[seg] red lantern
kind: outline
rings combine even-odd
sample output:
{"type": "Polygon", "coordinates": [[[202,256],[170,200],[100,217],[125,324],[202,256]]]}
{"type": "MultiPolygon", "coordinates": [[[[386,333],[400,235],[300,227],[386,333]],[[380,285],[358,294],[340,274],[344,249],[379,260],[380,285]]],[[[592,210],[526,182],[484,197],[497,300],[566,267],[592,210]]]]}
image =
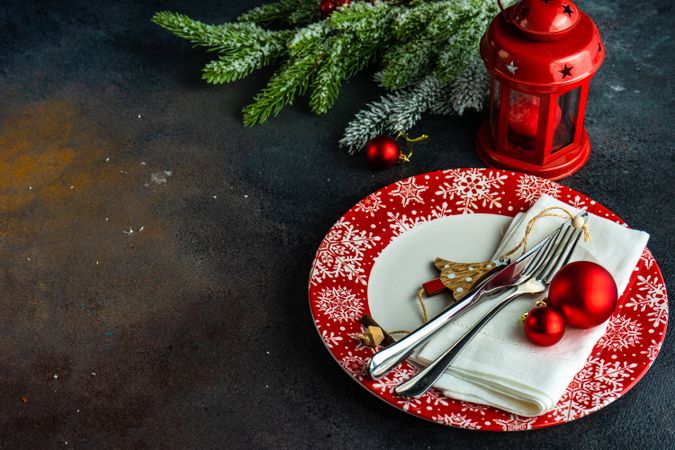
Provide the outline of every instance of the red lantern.
{"type": "Polygon", "coordinates": [[[556,0],[523,0],[511,7],[502,11],[491,23],[481,42],[481,55],[491,76],[490,111],[479,132],[477,139],[477,153],[488,166],[518,170],[552,179],[564,178],[579,170],[589,158],[591,145],[583,123],[590,80],[603,62],[605,52],[596,24],[570,1],[556,0]]]}

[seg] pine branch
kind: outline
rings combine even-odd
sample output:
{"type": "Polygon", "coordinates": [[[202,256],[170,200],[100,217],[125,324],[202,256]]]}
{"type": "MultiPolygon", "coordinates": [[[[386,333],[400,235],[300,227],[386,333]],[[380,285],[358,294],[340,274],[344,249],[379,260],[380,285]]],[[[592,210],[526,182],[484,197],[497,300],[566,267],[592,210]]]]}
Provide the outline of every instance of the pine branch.
{"type": "Polygon", "coordinates": [[[317,114],[327,113],[337,99],[343,82],[361,70],[374,58],[375,48],[364,49],[359,43],[355,43],[346,36],[333,38],[333,46],[325,53],[328,55],[317,72],[312,84],[312,93],[310,99],[310,108],[317,114]]]}
{"type": "Polygon", "coordinates": [[[397,107],[393,110],[388,118],[386,127],[388,131],[393,134],[400,132],[404,133],[410,130],[421,118],[424,113],[428,111],[430,107],[433,103],[438,102],[440,97],[447,95],[448,91],[447,85],[445,85],[434,76],[428,76],[422,80],[415,86],[406,92],[397,107]]]}
{"type": "Polygon", "coordinates": [[[378,135],[385,133],[394,134],[400,132],[408,132],[429,108],[433,102],[437,102],[439,96],[447,95],[447,87],[433,76],[429,76],[415,86],[411,88],[384,95],[378,100],[370,103],[363,109],[357,113],[355,117],[347,126],[343,136],[339,143],[340,147],[347,149],[350,154],[354,154],[362,149],[369,140],[378,135]]]}
{"type": "Polygon", "coordinates": [[[447,115],[452,114],[462,115],[469,109],[478,111],[482,109],[489,92],[489,75],[483,64],[481,59],[474,57],[470,62],[467,67],[450,85],[446,93],[437,97],[437,101],[430,104],[430,113],[447,115]]]}
{"type": "Polygon", "coordinates": [[[280,0],[275,2],[262,5],[254,8],[242,14],[237,20],[240,22],[252,22],[260,25],[278,21],[279,22],[284,22],[290,25],[302,25],[311,23],[320,19],[318,4],[317,0],[280,0]]]}
{"type": "Polygon", "coordinates": [[[489,77],[480,59],[476,57],[452,84],[445,83],[434,76],[427,76],[413,87],[382,96],[379,100],[370,103],[356,115],[346,128],[343,136],[339,143],[340,147],[347,149],[350,154],[358,153],[369,140],[381,134],[395,134],[401,132],[406,133],[419,121],[423,114],[428,112],[447,115],[461,115],[468,109],[481,110],[486,95],[489,77]]]}
{"type": "Polygon", "coordinates": [[[209,25],[183,15],[166,11],[156,13],[153,17],[152,21],[176,35],[191,42],[197,46],[206,47],[212,51],[226,52],[254,45],[260,45],[275,37],[276,32],[265,30],[252,23],[231,23],[220,25],[209,25]]]}
{"type": "Polygon", "coordinates": [[[368,140],[385,132],[386,120],[389,115],[401,98],[401,93],[386,94],[378,100],[367,104],[365,108],[359,111],[345,129],[343,136],[339,142],[339,146],[348,150],[349,154],[354,154],[360,151],[366,144],[368,140]]]}
{"type": "Polygon", "coordinates": [[[435,74],[442,80],[450,82],[465,70],[478,53],[480,40],[492,18],[499,12],[496,2],[491,2],[487,4],[481,0],[465,0],[467,7],[459,19],[452,36],[440,53],[435,74]]]}
{"type": "Polygon", "coordinates": [[[250,126],[261,124],[272,116],[276,116],[284,106],[292,104],[296,97],[305,93],[309,85],[311,77],[317,66],[317,61],[320,56],[316,53],[310,53],[304,57],[292,59],[272,77],[265,88],[254,97],[253,103],[243,108],[243,125],[250,126]]]}
{"type": "Polygon", "coordinates": [[[448,44],[448,36],[454,35],[461,27],[468,17],[476,14],[477,3],[485,0],[455,0],[457,1],[422,2],[403,13],[394,21],[393,34],[397,39],[397,43],[391,46],[383,58],[384,67],[376,76],[376,81],[387,89],[393,90],[408,86],[430,72],[436,64],[439,52],[448,44]]]}
{"type": "Polygon", "coordinates": [[[436,54],[435,43],[429,39],[417,39],[391,48],[385,55],[383,61],[386,67],[376,74],[376,80],[383,87],[390,90],[396,90],[407,86],[428,71],[429,65],[436,54]]]}
{"type": "Polygon", "coordinates": [[[374,58],[377,51],[386,37],[387,23],[392,14],[390,9],[383,4],[372,5],[361,2],[339,10],[332,14],[329,21],[329,25],[333,31],[338,30],[326,44],[326,56],[317,72],[312,84],[313,88],[310,100],[310,106],[315,113],[319,114],[327,112],[333,105],[338,96],[343,81],[349,78],[362,69],[374,58]]]}
{"type": "Polygon", "coordinates": [[[226,52],[222,52],[218,59],[207,63],[203,70],[202,78],[208,82],[214,84],[219,84],[232,82],[245,77],[255,70],[271,64],[280,59],[286,52],[286,42],[290,36],[290,32],[278,32],[265,44],[252,45],[248,47],[243,47],[233,51],[226,52]]]}
{"type": "Polygon", "coordinates": [[[287,41],[293,34],[289,31],[280,31],[276,32],[265,30],[252,23],[234,23],[222,25],[208,25],[201,22],[179,14],[168,12],[159,12],[153,17],[153,21],[178,36],[188,40],[198,46],[206,47],[220,54],[219,58],[209,63],[204,67],[202,78],[210,83],[217,84],[235,81],[246,76],[256,69],[261,68],[274,62],[285,54],[287,41]]]}
{"type": "Polygon", "coordinates": [[[299,56],[308,51],[315,48],[320,47],[323,41],[328,35],[330,31],[325,21],[321,21],[307,26],[297,31],[289,41],[287,47],[290,56],[299,56]]]}
{"type": "Polygon", "coordinates": [[[356,38],[363,42],[374,40],[373,44],[380,41],[384,35],[390,28],[392,20],[400,11],[399,7],[389,5],[380,0],[373,3],[365,2],[357,2],[345,7],[340,8],[336,11],[328,18],[331,28],[337,31],[353,33],[356,38]]]}
{"type": "Polygon", "coordinates": [[[403,9],[397,16],[392,26],[393,35],[399,41],[403,42],[417,38],[428,30],[431,18],[442,18],[447,21],[447,13],[452,14],[454,7],[455,1],[438,1],[436,2],[422,1],[415,3],[411,3],[409,8],[403,9]]]}
{"type": "Polygon", "coordinates": [[[209,25],[177,13],[159,12],[151,20],[164,28],[196,45],[218,53],[218,57],[204,66],[203,77],[208,83],[224,83],[237,80],[266,65],[281,61],[282,65],[243,113],[245,125],[260,124],[302,95],[311,87],[310,107],[317,114],[325,113],[335,104],[343,82],[374,61],[382,60],[382,67],[375,79],[387,89],[409,88],[384,96],[359,113],[349,125],[341,142],[353,152],[361,148],[369,138],[382,132],[406,131],[416,123],[424,112],[461,113],[468,108],[481,108],[486,74],[476,57],[480,37],[497,10],[493,0],[416,0],[397,2],[355,0],[350,5],[341,7],[325,19],[319,20],[317,0],[278,0],[249,10],[239,17],[237,22],[220,25],[209,25]],[[297,28],[278,31],[266,30],[259,25],[280,21],[297,28]]]}
{"type": "Polygon", "coordinates": [[[271,78],[266,87],[255,96],[252,103],[244,108],[243,113],[244,125],[251,126],[263,123],[271,116],[276,116],[284,106],[292,104],[296,97],[305,93],[312,79],[313,75],[325,54],[322,43],[329,30],[324,21],[305,27],[289,41],[288,46],[289,59],[285,65],[277,71],[275,75],[271,78]]]}
{"type": "Polygon", "coordinates": [[[325,113],[332,107],[339,93],[340,88],[343,81],[347,77],[345,60],[346,55],[349,51],[349,40],[344,37],[334,37],[326,46],[326,50],[327,58],[322,62],[321,66],[318,70],[312,84],[313,90],[310,99],[310,106],[313,111],[318,114],[325,113]]]}
{"type": "Polygon", "coordinates": [[[458,1],[416,2],[400,14],[394,22],[393,31],[399,43],[391,46],[384,56],[385,67],[376,74],[376,80],[385,88],[396,89],[409,85],[430,71],[429,67],[436,60],[435,76],[428,76],[407,89],[382,96],[378,101],[368,104],[347,126],[339,145],[353,154],[361,150],[369,139],[383,133],[406,132],[416,124],[425,112],[462,115],[468,109],[481,109],[486,96],[489,77],[478,55],[479,41],[487,26],[498,11],[493,2],[487,3],[483,0],[456,0],[458,1]]]}

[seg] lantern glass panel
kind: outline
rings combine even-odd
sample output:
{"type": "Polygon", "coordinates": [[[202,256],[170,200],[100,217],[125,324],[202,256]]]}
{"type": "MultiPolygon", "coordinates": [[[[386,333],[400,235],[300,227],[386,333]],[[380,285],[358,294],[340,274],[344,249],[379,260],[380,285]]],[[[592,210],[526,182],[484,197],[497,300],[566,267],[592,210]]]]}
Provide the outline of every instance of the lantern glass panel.
{"type": "Polygon", "coordinates": [[[499,117],[499,111],[501,92],[500,83],[497,79],[493,80],[492,93],[492,103],[490,107],[490,126],[492,133],[493,139],[497,140],[497,132],[499,117]]]}
{"type": "Polygon", "coordinates": [[[541,101],[539,96],[512,90],[510,93],[508,131],[508,140],[511,145],[526,150],[534,150],[535,148],[539,119],[539,113],[541,101]]]}
{"type": "Polygon", "coordinates": [[[560,118],[559,122],[555,129],[552,148],[552,151],[556,151],[572,143],[573,143],[576,130],[576,126],[581,88],[579,87],[558,97],[558,103],[560,118]]]}

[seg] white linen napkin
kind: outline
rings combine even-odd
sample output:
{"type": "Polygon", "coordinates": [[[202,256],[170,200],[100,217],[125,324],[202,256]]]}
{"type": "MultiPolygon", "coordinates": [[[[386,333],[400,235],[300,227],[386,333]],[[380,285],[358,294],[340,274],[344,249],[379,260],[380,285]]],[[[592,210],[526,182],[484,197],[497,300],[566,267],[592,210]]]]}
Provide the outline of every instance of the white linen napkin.
{"type": "MultiPolygon", "coordinates": [[[[605,331],[607,322],[591,329],[583,330],[568,327],[561,341],[550,347],[539,347],[529,343],[524,335],[520,319],[521,315],[534,307],[533,302],[542,296],[524,296],[513,301],[482,329],[461,352],[450,367],[434,385],[448,397],[492,406],[523,416],[538,416],[552,409],[561,397],[577,372],[583,367],[595,344],[605,331]]],[[[604,218],[589,214],[588,224],[592,239],[588,242],[580,241],[570,261],[585,260],[594,261],[603,266],[614,276],[620,295],[624,291],[649,237],[647,233],[629,229],[604,218]]],[[[421,364],[429,364],[447,349],[450,343],[457,340],[499,301],[499,297],[480,303],[438,332],[414,358],[421,364]]],[[[528,211],[514,218],[495,254],[496,258],[508,251],[522,239],[526,225],[531,218],[547,207],[560,206],[575,214],[580,211],[548,196],[542,196],[528,211]]],[[[538,220],[528,240],[530,248],[561,225],[564,219],[555,217],[545,217],[538,220]]]]}

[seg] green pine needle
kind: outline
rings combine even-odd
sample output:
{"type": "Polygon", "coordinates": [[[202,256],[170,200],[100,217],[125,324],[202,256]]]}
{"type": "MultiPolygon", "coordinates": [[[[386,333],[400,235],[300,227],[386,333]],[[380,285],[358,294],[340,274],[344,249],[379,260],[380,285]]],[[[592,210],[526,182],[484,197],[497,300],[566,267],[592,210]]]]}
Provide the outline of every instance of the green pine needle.
{"type": "Polygon", "coordinates": [[[292,104],[296,97],[305,93],[309,85],[312,76],[317,66],[320,55],[314,53],[310,53],[301,58],[291,60],[272,77],[265,88],[254,97],[254,102],[243,109],[243,121],[245,126],[252,126],[261,124],[269,118],[277,115],[285,105],[292,104]]]}
{"type": "Polygon", "coordinates": [[[343,82],[361,70],[371,61],[374,51],[368,52],[346,37],[335,38],[314,78],[312,85],[312,92],[310,98],[310,107],[315,114],[322,114],[328,112],[332,107],[337,99],[343,82]]]}
{"type": "Polygon", "coordinates": [[[326,113],[332,106],[337,98],[342,83],[346,76],[346,70],[345,53],[349,52],[346,48],[350,45],[349,40],[342,38],[334,38],[326,47],[326,52],[327,56],[317,71],[312,84],[313,90],[310,97],[310,106],[313,111],[318,114],[326,113]]]}
{"type": "Polygon", "coordinates": [[[166,11],[156,13],[153,17],[152,21],[176,35],[191,42],[197,46],[205,47],[217,51],[226,51],[251,45],[264,43],[269,39],[273,39],[274,32],[265,30],[252,23],[231,23],[220,25],[209,25],[183,15],[166,11]]]}
{"type": "Polygon", "coordinates": [[[208,82],[214,84],[219,84],[232,82],[245,77],[255,70],[274,63],[284,55],[286,51],[286,42],[289,36],[288,33],[279,32],[266,45],[253,45],[226,52],[222,52],[218,59],[207,63],[203,70],[202,78],[208,82]]]}
{"type": "Polygon", "coordinates": [[[393,48],[386,54],[384,59],[385,67],[378,75],[378,80],[383,87],[389,90],[396,90],[407,86],[413,82],[419,79],[421,75],[427,72],[432,60],[437,55],[436,48],[433,41],[429,40],[414,40],[393,48]]]}
{"type": "Polygon", "coordinates": [[[317,0],[281,0],[262,5],[254,8],[242,14],[237,20],[240,22],[251,22],[261,25],[273,22],[284,22],[293,25],[299,25],[308,24],[320,19],[318,4],[317,0]]]}

